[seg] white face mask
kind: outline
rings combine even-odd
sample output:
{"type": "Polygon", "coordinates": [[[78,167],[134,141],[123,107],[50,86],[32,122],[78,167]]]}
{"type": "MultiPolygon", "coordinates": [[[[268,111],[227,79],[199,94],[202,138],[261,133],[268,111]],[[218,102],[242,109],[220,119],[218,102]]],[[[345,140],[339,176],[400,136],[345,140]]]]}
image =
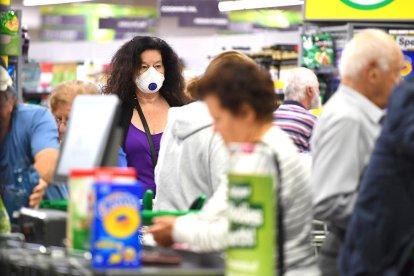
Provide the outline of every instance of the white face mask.
{"type": "Polygon", "coordinates": [[[142,74],[137,77],[135,82],[136,82],[137,87],[141,92],[146,93],[154,93],[158,91],[162,86],[165,79],[164,75],[160,73],[153,67],[149,67],[149,69],[142,74]]]}

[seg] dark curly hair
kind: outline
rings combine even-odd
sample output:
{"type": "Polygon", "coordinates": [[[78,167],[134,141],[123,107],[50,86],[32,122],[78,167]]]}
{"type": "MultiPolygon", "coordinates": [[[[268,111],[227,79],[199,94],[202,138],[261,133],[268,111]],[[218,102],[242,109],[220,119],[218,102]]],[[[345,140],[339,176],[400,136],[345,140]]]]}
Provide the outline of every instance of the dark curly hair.
{"type": "Polygon", "coordinates": [[[180,106],[186,103],[187,99],[184,93],[185,83],[182,74],[182,65],[177,55],[169,45],[164,40],[155,37],[141,36],[137,36],[123,45],[115,54],[112,59],[107,83],[103,90],[104,94],[114,94],[118,95],[123,103],[130,106],[134,106],[136,87],[134,77],[137,70],[142,65],[141,54],[147,50],[158,50],[161,54],[163,63],[165,70],[165,80],[159,92],[171,107],[176,106],[180,106]]]}
{"type": "Polygon", "coordinates": [[[272,121],[272,113],[277,107],[277,98],[274,89],[273,82],[269,73],[258,68],[258,66],[249,61],[238,59],[240,60],[231,60],[220,63],[204,75],[198,83],[198,89],[199,95],[203,98],[209,95],[215,95],[219,100],[221,106],[235,115],[239,115],[244,104],[248,104],[255,111],[257,120],[262,121],[272,121]]]}

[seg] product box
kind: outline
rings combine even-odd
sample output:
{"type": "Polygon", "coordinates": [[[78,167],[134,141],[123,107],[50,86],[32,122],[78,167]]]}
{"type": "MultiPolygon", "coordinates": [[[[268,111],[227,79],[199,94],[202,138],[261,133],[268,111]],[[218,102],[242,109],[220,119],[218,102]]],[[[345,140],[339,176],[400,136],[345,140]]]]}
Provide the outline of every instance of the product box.
{"type": "Polygon", "coordinates": [[[93,185],[96,181],[115,182],[117,183],[136,184],[136,171],[132,168],[97,168],[95,169],[80,169],[72,170],[69,181],[69,199],[68,210],[67,235],[67,244],[68,248],[84,250],[90,250],[90,233],[92,213],[89,209],[93,207],[91,200],[92,189],[93,185]]]}
{"type": "Polygon", "coordinates": [[[141,264],[141,254],[140,229],[142,221],[140,211],[140,198],[142,198],[142,186],[137,183],[135,185],[109,182],[96,182],[93,186],[94,214],[91,239],[92,269],[124,268],[138,268],[141,264]]]}
{"type": "Polygon", "coordinates": [[[401,76],[405,79],[407,79],[411,77],[414,77],[413,67],[414,61],[414,51],[403,50],[404,58],[404,63],[403,67],[401,71],[401,76]]]}
{"type": "Polygon", "coordinates": [[[86,250],[90,250],[90,221],[88,217],[88,197],[91,192],[92,186],[95,180],[95,169],[84,169],[82,170],[72,170],[69,181],[69,193],[68,214],[67,229],[66,233],[67,241],[67,247],[73,249],[86,250]]]}

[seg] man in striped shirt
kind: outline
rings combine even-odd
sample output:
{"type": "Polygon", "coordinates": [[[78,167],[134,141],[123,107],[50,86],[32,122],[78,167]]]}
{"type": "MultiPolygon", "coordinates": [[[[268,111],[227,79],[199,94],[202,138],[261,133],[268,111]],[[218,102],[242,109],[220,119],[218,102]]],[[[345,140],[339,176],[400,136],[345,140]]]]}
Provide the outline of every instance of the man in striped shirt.
{"type": "Polygon", "coordinates": [[[288,81],[285,91],[285,102],[273,113],[273,123],[279,127],[287,133],[296,145],[300,152],[310,152],[310,140],[313,128],[317,118],[309,112],[309,109],[315,109],[320,107],[319,84],[317,77],[312,71],[306,68],[300,67],[301,68],[294,69],[288,81]]]}

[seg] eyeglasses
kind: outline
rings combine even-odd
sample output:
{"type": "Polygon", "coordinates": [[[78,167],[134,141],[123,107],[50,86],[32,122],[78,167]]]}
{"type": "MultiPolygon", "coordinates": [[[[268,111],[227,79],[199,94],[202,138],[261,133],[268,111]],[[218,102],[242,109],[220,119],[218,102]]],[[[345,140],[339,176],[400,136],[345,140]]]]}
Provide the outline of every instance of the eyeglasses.
{"type": "Polygon", "coordinates": [[[69,120],[69,118],[67,117],[55,117],[55,120],[58,126],[62,125],[60,124],[65,124],[65,126],[66,126],[69,120]]]}

